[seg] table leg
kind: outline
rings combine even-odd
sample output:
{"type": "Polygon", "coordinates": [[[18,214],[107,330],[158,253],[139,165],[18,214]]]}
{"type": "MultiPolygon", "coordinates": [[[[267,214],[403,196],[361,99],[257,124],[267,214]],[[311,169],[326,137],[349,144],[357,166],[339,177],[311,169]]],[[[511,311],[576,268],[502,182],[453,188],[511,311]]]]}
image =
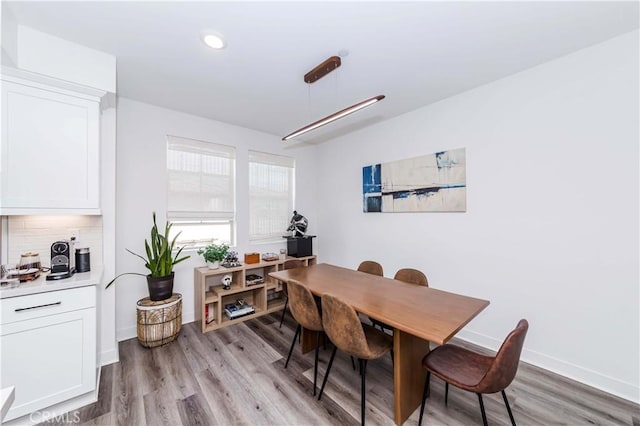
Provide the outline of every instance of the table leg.
{"type": "Polygon", "coordinates": [[[396,425],[402,425],[420,405],[426,372],[422,366],[421,361],[424,356],[429,352],[429,342],[397,329],[394,332],[394,401],[395,407],[394,412],[396,425]]]}
{"type": "Polygon", "coordinates": [[[315,349],[317,336],[316,336],[318,332],[307,329],[302,326],[301,334],[301,338],[300,343],[301,353],[304,354],[311,351],[315,349]]]}

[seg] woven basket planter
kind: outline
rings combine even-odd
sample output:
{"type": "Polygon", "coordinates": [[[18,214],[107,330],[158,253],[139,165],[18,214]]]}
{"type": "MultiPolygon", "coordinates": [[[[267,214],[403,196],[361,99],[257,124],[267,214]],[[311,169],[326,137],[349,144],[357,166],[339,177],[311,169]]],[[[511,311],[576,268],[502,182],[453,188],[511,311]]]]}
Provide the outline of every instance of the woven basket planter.
{"type": "Polygon", "coordinates": [[[182,297],[180,293],[175,293],[169,298],[162,301],[151,301],[148,297],[137,301],[137,334],[140,344],[145,347],[150,348],[164,345],[173,341],[178,336],[182,323],[182,297]]]}

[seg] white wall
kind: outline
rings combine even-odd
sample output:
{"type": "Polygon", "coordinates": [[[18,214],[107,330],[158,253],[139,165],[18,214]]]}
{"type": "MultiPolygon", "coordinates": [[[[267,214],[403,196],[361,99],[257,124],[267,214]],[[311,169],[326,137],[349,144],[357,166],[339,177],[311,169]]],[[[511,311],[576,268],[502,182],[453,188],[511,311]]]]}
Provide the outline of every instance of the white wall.
{"type": "Polygon", "coordinates": [[[17,67],[26,70],[113,93],[116,93],[116,58],[112,55],[71,42],[36,30],[22,25],[18,25],[17,32],[17,67]]]}
{"type": "Polygon", "coordinates": [[[522,359],[634,401],[639,402],[639,353],[638,146],[638,31],[611,40],[319,146],[319,166],[318,232],[323,242],[318,253],[320,260],[355,268],[363,258],[381,261],[388,277],[401,267],[417,267],[426,273],[432,287],[486,299],[492,303],[460,333],[461,337],[495,349],[521,317],[531,322],[522,359]],[[362,214],[361,169],[364,165],[406,158],[466,146],[467,160],[468,211],[464,213],[424,213],[362,214]]]}
{"type": "Polygon", "coordinates": [[[0,37],[2,50],[1,62],[3,66],[15,66],[17,59],[17,24],[12,13],[7,6],[3,2],[0,6],[0,37]]]}
{"type": "MultiPolygon", "coordinates": [[[[313,234],[316,227],[316,184],[315,147],[305,147],[301,146],[285,149],[279,137],[138,102],[119,97],[117,112],[118,127],[117,134],[117,179],[116,273],[129,272],[147,273],[141,260],[126,252],[125,248],[144,253],[144,239],[148,237],[152,222],[152,212],[156,211],[159,224],[163,226],[166,216],[166,135],[171,135],[236,146],[236,179],[237,247],[238,253],[277,251],[287,245],[283,242],[267,245],[250,245],[248,239],[248,149],[296,157],[296,208],[310,220],[309,232],[313,234]]],[[[123,276],[116,282],[116,312],[118,341],[136,336],[136,301],[148,295],[145,278],[137,276],[123,276]]],[[[193,278],[193,267],[205,265],[203,259],[192,251],[192,258],[176,266],[175,273],[174,291],[183,294],[183,322],[193,321],[194,313],[193,278]]]]}

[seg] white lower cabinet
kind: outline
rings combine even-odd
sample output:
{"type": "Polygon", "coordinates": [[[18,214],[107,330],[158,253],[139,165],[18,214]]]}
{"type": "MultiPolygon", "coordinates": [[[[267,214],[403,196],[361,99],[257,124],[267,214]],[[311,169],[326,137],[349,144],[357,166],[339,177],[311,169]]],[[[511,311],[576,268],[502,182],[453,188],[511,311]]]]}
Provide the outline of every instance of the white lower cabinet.
{"type": "Polygon", "coordinates": [[[2,322],[0,334],[1,370],[1,387],[15,386],[15,400],[5,419],[9,420],[42,410],[52,405],[95,390],[96,383],[96,294],[94,286],[78,288],[4,299],[0,300],[2,322]]]}

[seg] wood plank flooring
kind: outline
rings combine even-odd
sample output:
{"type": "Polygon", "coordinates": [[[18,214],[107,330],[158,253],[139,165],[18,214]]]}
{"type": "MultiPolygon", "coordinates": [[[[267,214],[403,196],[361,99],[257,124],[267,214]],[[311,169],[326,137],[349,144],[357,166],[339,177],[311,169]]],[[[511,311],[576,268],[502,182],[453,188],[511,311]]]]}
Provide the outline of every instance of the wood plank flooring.
{"type": "MultiPolygon", "coordinates": [[[[62,418],[80,419],[80,424],[89,425],[357,425],[360,418],[360,378],[357,371],[353,371],[349,357],[338,352],[321,402],[313,396],[313,352],[302,356],[298,350],[294,351],[287,370],[283,368],[296,325],[289,315],[282,328],[278,327],[280,313],[276,313],[202,335],[193,323],[184,325],[177,340],[167,346],[151,349],[142,348],[135,338],[120,343],[120,362],[103,367],[98,401],[62,418]]],[[[521,362],[516,380],[506,391],[518,425],[624,425],[640,426],[640,406],[521,362]]],[[[444,405],[444,384],[435,377],[425,413],[424,425],[474,425],[483,424],[476,395],[450,387],[448,405],[444,405]]],[[[367,423],[371,425],[393,425],[393,379],[390,356],[369,362],[367,373],[367,423]]],[[[489,425],[510,425],[509,418],[500,394],[484,396],[489,425]]],[[[320,353],[318,387],[323,377],[331,350],[329,346],[320,353]]],[[[404,424],[410,426],[417,425],[419,409],[404,424]]]]}

